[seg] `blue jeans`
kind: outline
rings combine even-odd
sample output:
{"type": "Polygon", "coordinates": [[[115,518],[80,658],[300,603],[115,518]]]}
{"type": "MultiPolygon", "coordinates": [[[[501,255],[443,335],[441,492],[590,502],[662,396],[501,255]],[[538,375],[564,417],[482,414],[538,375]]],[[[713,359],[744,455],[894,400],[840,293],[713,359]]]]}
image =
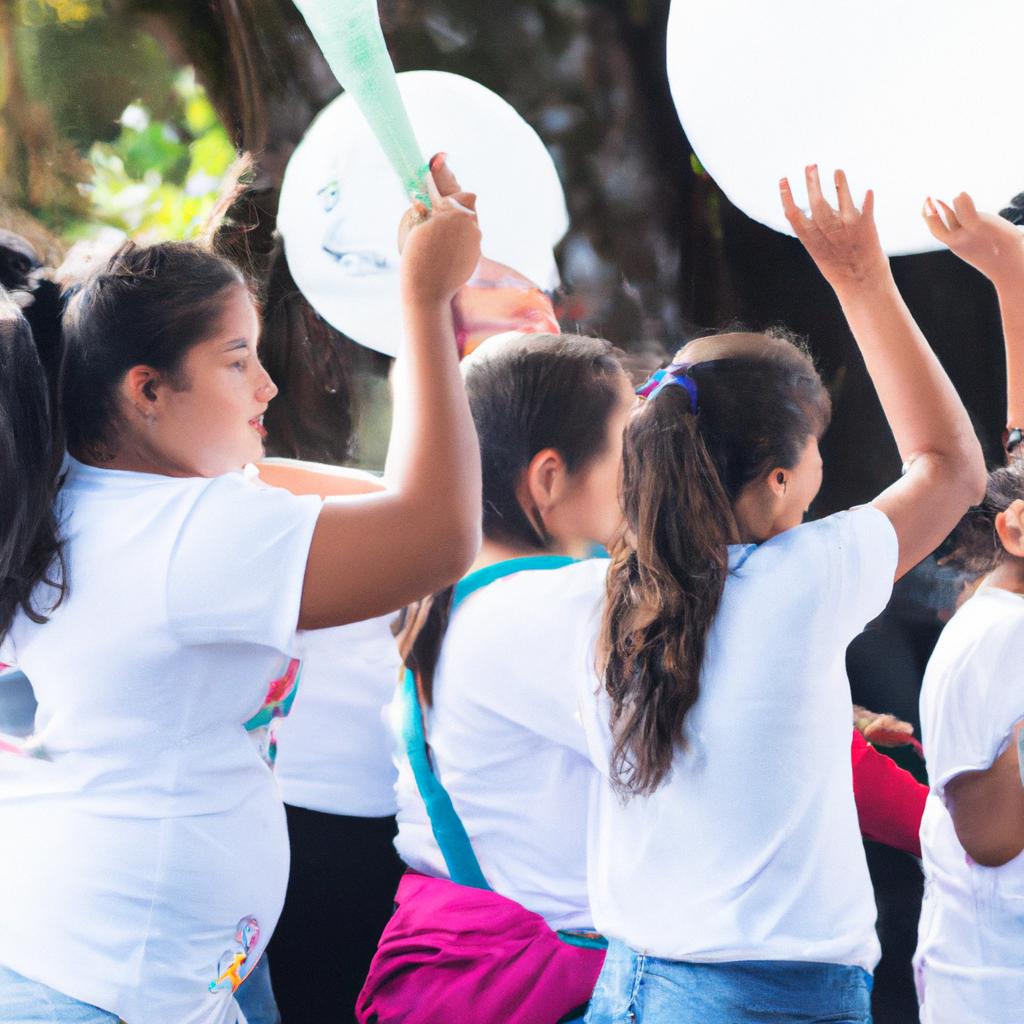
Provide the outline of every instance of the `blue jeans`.
{"type": "Polygon", "coordinates": [[[37,982],[32,981],[0,964],[0,1024],[80,1024],[118,1024],[119,1019],[117,1015],[83,1003],[37,982]]]}
{"type": "Polygon", "coordinates": [[[612,941],[587,1015],[586,1024],[752,1024],[826,1024],[870,1024],[871,976],[861,968],[836,964],[784,961],[750,961],[715,963],[691,963],[661,959],[637,953],[620,942],[612,941]]]}
{"type": "Polygon", "coordinates": [[[268,958],[265,953],[257,965],[236,991],[235,998],[244,1014],[247,1024],[281,1024],[281,1018],[272,989],[268,958]]]}

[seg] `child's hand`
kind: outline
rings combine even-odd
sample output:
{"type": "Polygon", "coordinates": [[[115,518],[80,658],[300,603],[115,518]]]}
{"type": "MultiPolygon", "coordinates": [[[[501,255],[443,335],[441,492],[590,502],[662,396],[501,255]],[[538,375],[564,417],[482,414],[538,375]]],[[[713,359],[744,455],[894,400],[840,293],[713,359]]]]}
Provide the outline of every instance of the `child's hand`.
{"type": "Polygon", "coordinates": [[[1019,228],[997,215],[979,212],[970,196],[965,192],[954,198],[952,208],[941,200],[936,201],[945,216],[940,215],[935,202],[930,198],[926,200],[922,213],[931,234],[959,257],[994,282],[1003,276],[1012,275],[1019,279],[1024,272],[1024,235],[1019,228]]]}
{"type": "Polygon", "coordinates": [[[460,287],[468,280],[479,261],[481,235],[475,211],[476,195],[460,190],[458,183],[441,158],[435,158],[426,177],[432,208],[429,212],[416,204],[404,217],[400,228],[399,245],[402,252],[401,272],[403,295],[407,301],[449,303],[460,287]]]}
{"type": "Polygon", "coordinates": [[[876,746],[895,747],[914,743],[913,726],[891,714],[874,712],[854,704],[853,709],[854,726],[867,741],[876,746]]]}
{"type": "Polygon", "coordinates": [[[809,217],[795,205],[788,179],[780,180],[780,192],[785,216],[824,277],[837,292],[860,289],[892,281],[888,260],[880,244],[873,216],[874,197],[872,190],[867,192],[862,209],[858,209],[852,199],[846,176],[842,170],[835,171],[835,183],[838,200],[838,211],[825,200],[822,194],[817,166],[813,165],[806,168],[806,180],[810,209],[809,217]]]}

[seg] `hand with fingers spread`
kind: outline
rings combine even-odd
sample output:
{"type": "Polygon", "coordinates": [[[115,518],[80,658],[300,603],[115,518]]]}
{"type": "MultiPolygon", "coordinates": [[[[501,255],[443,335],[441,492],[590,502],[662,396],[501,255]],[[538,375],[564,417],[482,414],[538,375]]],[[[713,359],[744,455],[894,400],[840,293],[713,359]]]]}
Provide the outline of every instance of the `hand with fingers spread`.
{"type": "Polygon", "coordinates": [[[407,301],[450,302],[460,287],[468,280],[479,261],[481,235],[475,211],[476,195],[462,191],[454,175],[446,165],[443,153],[431,160],[431,169],[425,177],[432,207],[429,212],[420,204],[415,204],[404,217],[399,232],[399,247],[402,253],[401,271],[403,295],[407,301]]]}
{"type": "Polygon", "coordinates": [[[860,210],[855,204],[844,172],[838,169],[834,175],[839,209],[834,208],[823,196],[817,165],[806,168],[806,182],[811,215],[805,214],[795,203],[788,179],[780,180],[780,193],[786,218],[824,277],[837,292],[847,289],[891,283],[891,275],[887,258],[880,244],[873,216],[874,196],[869,189],[860,210]]]}
{"type": "Polygon", "coordinates": [[[1024,233],[1017,227],[998,215],[978,211],[971,197],[964,191],[954,199],[952,207],[941,200],[926,199],[922,214],[931,234],[959,257],[997,284],[1002,279],[1011,278],[1018,284],[1024,274],[1024,233]]]}

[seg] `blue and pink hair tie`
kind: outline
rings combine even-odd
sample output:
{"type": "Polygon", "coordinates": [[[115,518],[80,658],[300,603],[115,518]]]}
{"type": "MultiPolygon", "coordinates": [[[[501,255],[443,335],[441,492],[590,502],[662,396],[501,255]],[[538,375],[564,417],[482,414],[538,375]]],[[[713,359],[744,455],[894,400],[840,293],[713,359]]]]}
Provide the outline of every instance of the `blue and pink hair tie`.
{"type": "Polygon", "coordinates": [[[698,395],[696,381],[688,374],[693,364],[685,363],[672,364],[653,373],[644,384],[636,389],[636,394],[641,398],[647,401],[651,401],[663,390],[667,387],[675,385],[683,388],[687,391],[690,402],[690,410],[695,416],[698,410],[698,395]]]}

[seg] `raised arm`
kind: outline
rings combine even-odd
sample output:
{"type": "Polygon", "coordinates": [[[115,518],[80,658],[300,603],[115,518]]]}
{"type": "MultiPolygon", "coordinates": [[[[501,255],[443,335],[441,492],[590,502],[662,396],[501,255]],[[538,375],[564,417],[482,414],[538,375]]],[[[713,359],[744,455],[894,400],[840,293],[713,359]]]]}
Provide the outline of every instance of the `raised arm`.
{"type": "Polygon", "coordinates": [[[319,628],[361,620],[399,608],[456,580],[471,563],[478,545],[481,517],[480,459],[476,437],[459,371],[450,299],[471,274],[479,258],[480,234],[474,211],[475,196],[461,191],[443,165],[436,167],[443,191],[430,181],[433,209],[428,218],[419,210],[405,241],[401,272],[406,335],[401,361],[405,365],[395,380],[395,410],[383,492],[328,499],[317,522],[307,564],[299,623],[302,628],[319,628]]]}
{"type": "Polygon", "coordinates": [[[1024,235],[1019,228],[997,215],[979,212],[969,194],[962,193],[953,200],[952,207],[940,200],[944,220],[932,199],[926,200],[923,215],[933,236],[948,246],[952,252],[986,276],[995,287],[1000,309],[1005,341],[1007,376],[1007,430],[1024,428],[1024,235]]]}
{"type": "Polygon", "coordinates": [[[868,192],[861,210],[855,206],[843,171],[835,172],[838,209],[834,209],[822,195],[817,166],[806,169],[811,216],[805,215],[795,204],[788,181],[779,183],[783,205],[788,221],[837,296],[872,379],[907,471],[904,475],[871,503],[890,518],[899,539],[898,579],[935,549],[971,505],[982,499],[986,478],[981,449],[961,400],[909,312],[895,284],[887,258],[879,242],[873,218],[873,192],[868,192]]]}

